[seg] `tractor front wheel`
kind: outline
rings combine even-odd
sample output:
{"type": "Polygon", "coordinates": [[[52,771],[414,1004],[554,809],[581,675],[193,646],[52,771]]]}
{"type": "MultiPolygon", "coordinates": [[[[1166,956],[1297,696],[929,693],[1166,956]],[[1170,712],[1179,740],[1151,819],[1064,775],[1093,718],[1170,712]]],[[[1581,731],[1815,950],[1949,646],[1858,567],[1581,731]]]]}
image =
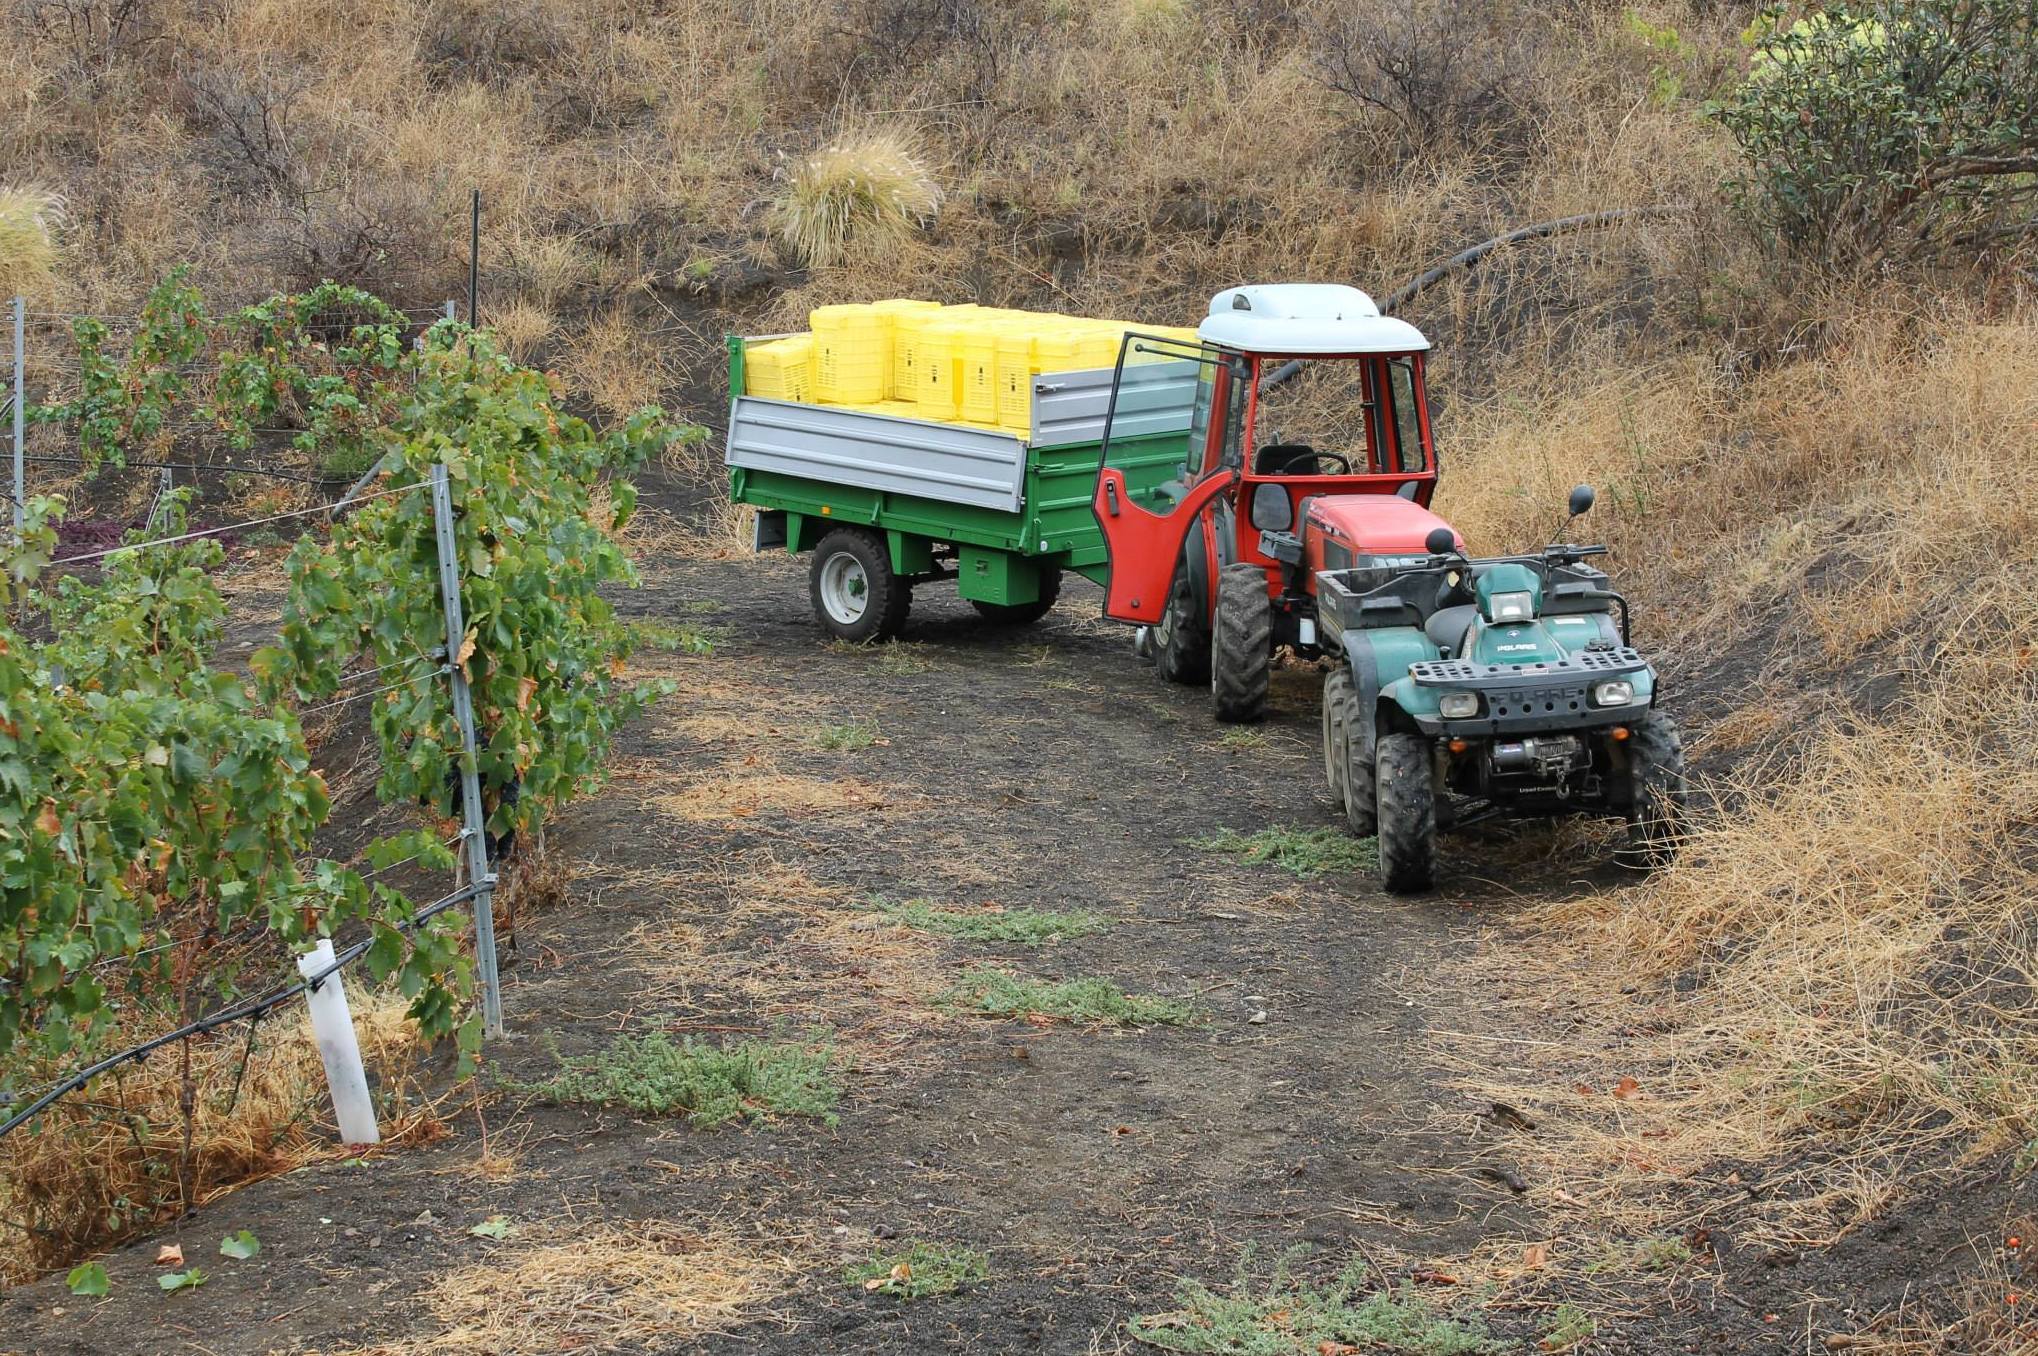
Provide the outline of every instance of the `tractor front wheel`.
{"type": "Polygon", "coordinates": [[[1677,726],[1671,719],[1653,712],[1633,725],[1627,745],[1632,786],[1626,858],[1636,865],[1650,869],[1668,865],[1675,854],[1682,831],[1687,790],[1686,763],[1677,726]]]}
{"type": "Polygon", "coordinates": [[[1211,642],[1209,630],[1196,608],[1185,558],[1174,576],[1163,615],[1153,628],[1151,642],[1155,666],[1164,679],[1181,685],[1194,685],[1207,680],[1211,661],[1211,642]]]}
{"type": "Polygon", "coordinates": [[[903,627],[910,603],[910,585],[894,573],[885,541],[878,534],[862,528],[840,528],[826,534],[814,550],[810,570],[810,597],[813,613],[824,629],[842,640],[858,643],[895,636],[903,627]]]}
{"type": "Polygon", "coordinates": [[[1419,735],[1383,733],[1376,742],[1375,779],[1376,787],[1377,844],[1381,879],[1386,889],[1397,894],[1425,891],[1433,885],[1437,869],[1437,820],[1429,743],[1419,735]]]}
{"type": "Polygon", "coordinates": [[[1001,604],[971,599],[973,608],[987,621],[1004,625],[1026,625],[1040,620],[1053,608],[1058,598],[1062,580],[1061,571],[1056,568],[1048,568],[1041,573],[1039,581],[1039,595],[1033,603],[1001,604]]]}
{"type": "Polygon", "coordinates": [[[1245,561],[1225,565],[1219,575],[1214,623],[1211,679],[1215,714],[1220,721],[1235,723],[1257,721],[1263,717],[1269,690],[1271,661],[1272,609],[1265,569],[1245,561]]]}

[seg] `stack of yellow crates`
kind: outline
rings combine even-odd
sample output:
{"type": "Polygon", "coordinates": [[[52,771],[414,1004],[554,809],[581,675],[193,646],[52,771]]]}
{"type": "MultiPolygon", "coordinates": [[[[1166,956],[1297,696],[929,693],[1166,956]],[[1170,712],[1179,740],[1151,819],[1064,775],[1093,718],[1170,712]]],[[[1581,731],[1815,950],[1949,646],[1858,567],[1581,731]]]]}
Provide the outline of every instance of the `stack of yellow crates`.
{"type": "Polygon", "coordinates": [[[1194,329],[1137,326],[1124,322],[896,298],[871,304],[818,307],[810,313],[811,332],[745,347],[745,393],[1029,435],[1031,430],[1033,378],[1041,374],[1113,367],[1128,329],[1194,342],[1194,329]]]}

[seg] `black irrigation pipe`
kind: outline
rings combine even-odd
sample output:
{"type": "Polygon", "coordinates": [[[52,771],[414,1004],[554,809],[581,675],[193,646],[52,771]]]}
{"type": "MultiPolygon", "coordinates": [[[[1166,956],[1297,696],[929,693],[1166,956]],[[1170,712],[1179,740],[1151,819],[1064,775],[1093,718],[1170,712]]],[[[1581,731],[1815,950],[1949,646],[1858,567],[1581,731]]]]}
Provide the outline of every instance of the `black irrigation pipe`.
{"type": "MultiPolygon", "coordinates": [[[[1514,243],[1612,225],[1631,218],[1670,215],[1689,211],[1689,204],[1668,204],[1631,208],[1613,209],[1541,222],[1496,236],[1451,256],[1387,296],[1379,305],[1380,314],[1391,315],[1401,306],[1431,286],[1456,273],[1470,269],[1491,252],[1514,243]]],[[[1285,363],[1262,379],[1259,389],[1262,393],[1294,377],[1305,365],[1307,360],[1297,359],[1285,363]]]]}
{"type": "MultiPolygon", "coordinates": [[[[127,552],[171,545],[245,531],[251,528],[271,523],[336,511],[344,504],[345,500],[196,530],[174,536],[152,539],[54,559],[45,563],[50,567],[96,560],[127,552]]],[[[429,482],[419,481],[408,485],[361,496],[363,500],[385,498],[419,488],[429,482]]]]}
{"type": "MultiPolygon", "coordinates": [[[[373,944],[373,938],[356,943],[338,954],[330,966],[266,996],[232,1005],[95,1063],[50,1088],[0,1125],[0,1138],[7,1135],[63,1097],[85,1086],[93,1079],[130,1061],[140,1062],[160,1048],[244,1019],[258,1019],[277,1007],[311,989],[367,952],[373,944]]],[[[467,885],[439,899],[397,925],[399,931],[409,931],[447,909],[473,898],[480,891],[477,885],[467,885]]]]}

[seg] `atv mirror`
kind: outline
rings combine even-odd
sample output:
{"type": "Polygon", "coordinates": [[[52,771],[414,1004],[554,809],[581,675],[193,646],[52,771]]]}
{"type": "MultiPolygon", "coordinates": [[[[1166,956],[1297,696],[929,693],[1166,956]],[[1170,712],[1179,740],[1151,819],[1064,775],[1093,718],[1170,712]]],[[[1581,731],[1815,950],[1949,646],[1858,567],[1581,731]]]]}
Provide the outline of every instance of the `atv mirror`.
{"type": "Polygon", "coordinates": [[[1590,484],[1580,484],[1570,492],[1568,504],[1569,515],[1573,518],[1583,515],[1592,508],[1596,500],[1596,493],[1590,484]]]}
{"type": "Polygon", "coordinates": [[[1424,545],[1427,552],[1432,555],[1447,555],[1454,551],[1457,537],[1451,528],[1440,526],[1431,530],[1426,536],[1424,545]]]}

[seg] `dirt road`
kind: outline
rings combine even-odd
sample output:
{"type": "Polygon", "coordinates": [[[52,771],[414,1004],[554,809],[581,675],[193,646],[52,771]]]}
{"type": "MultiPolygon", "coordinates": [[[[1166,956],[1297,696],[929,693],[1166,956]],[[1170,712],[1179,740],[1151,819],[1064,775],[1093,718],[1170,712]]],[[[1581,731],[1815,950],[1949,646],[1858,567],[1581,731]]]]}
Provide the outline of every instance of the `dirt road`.
{"type": "MultiPolygon", "coordinates": [[[[255,1228],[264,1251],[184,1294],[156,1292],[149,1241],[114,1254],[115,1297],[101,1306],[67,1298],[53,1279],[9,1297],[5,1338],[37,1352],[338,1350],[442,1334],[454,1314],[434,1280],[645,1234],[646,1220],[698,1235],[703,1255],[741,1259],[747,1283],[711,1338],[615,1335],[624,1350],[1085,1352],[1127,1346],[1126,1318],[1171,1309],[1179,1276],[1225,1283],[1250,1252],[1267,1262],[1302,1244],[1331,1271],[1357,1254],[1388,1282],[1518,1250],[1535,1231],[1505,1183],[1504,1137],[1444,1085],[1429,1059],[1433,1031],[1477,1028],[1477,996],[1439,995],[1435,968],[1507,907],[1503,894],[1460,873],[1428,902],[1391,901],[1352,871],[1306,878],[1197,845],[1218,830],[1335,826],[1317,761],[1315,672],[1278,673],[1270,721],[1243,733],[1213,724],[1204,691],[1167,686],[1131,655],[1126,631],[1097,620],[1098,591],[1077,581],[1040,626],[1000,631],[938,589],[917,600],[904,643],[866,650],[829,645],[810,622],[799,561],[652,559],[625,612],[713,642],[712,654],[646,652],[677,689],[625,735],[609,786],[573,807],[550,832],[550,850],[572,873],[555,901],[526,900],[504,968],[511,1039],[488,1052],[486,1131],[458,1104],[442,1142],[355,1162],[327,1161],[231,1195],[174,1234],[209,1258],[216,1233],[255,1228]],[[527,1091],[559,1064],[634,1031],[727,1040],[750,1034],[827,1042],[847,1073],[835,1126],[804,1118],[717,1128],[546,1102],[527,1091]],[[1092,977],[1193,1005],[1187,1024],[1113,1027],[982,1017],[950,995],[983,965],[1050,980],[1092,977]],[[991,1279],[954,1297],[904,1304],[844,1282],[842,1268],[913,1238],[985,1252],[991,1279]],[[951,939],[894,921],[872,905],[915,899],[949,910],[1088,910],[1110,925],[1081,937],[1036,945],[951,939]],[[516,1230],[499,1242],[469,1230],[497,1213],[516,1230]]],[[[1487,1315],[1496,1336],[1532,1336],[1534,1314],[1487,1315]]]]}

